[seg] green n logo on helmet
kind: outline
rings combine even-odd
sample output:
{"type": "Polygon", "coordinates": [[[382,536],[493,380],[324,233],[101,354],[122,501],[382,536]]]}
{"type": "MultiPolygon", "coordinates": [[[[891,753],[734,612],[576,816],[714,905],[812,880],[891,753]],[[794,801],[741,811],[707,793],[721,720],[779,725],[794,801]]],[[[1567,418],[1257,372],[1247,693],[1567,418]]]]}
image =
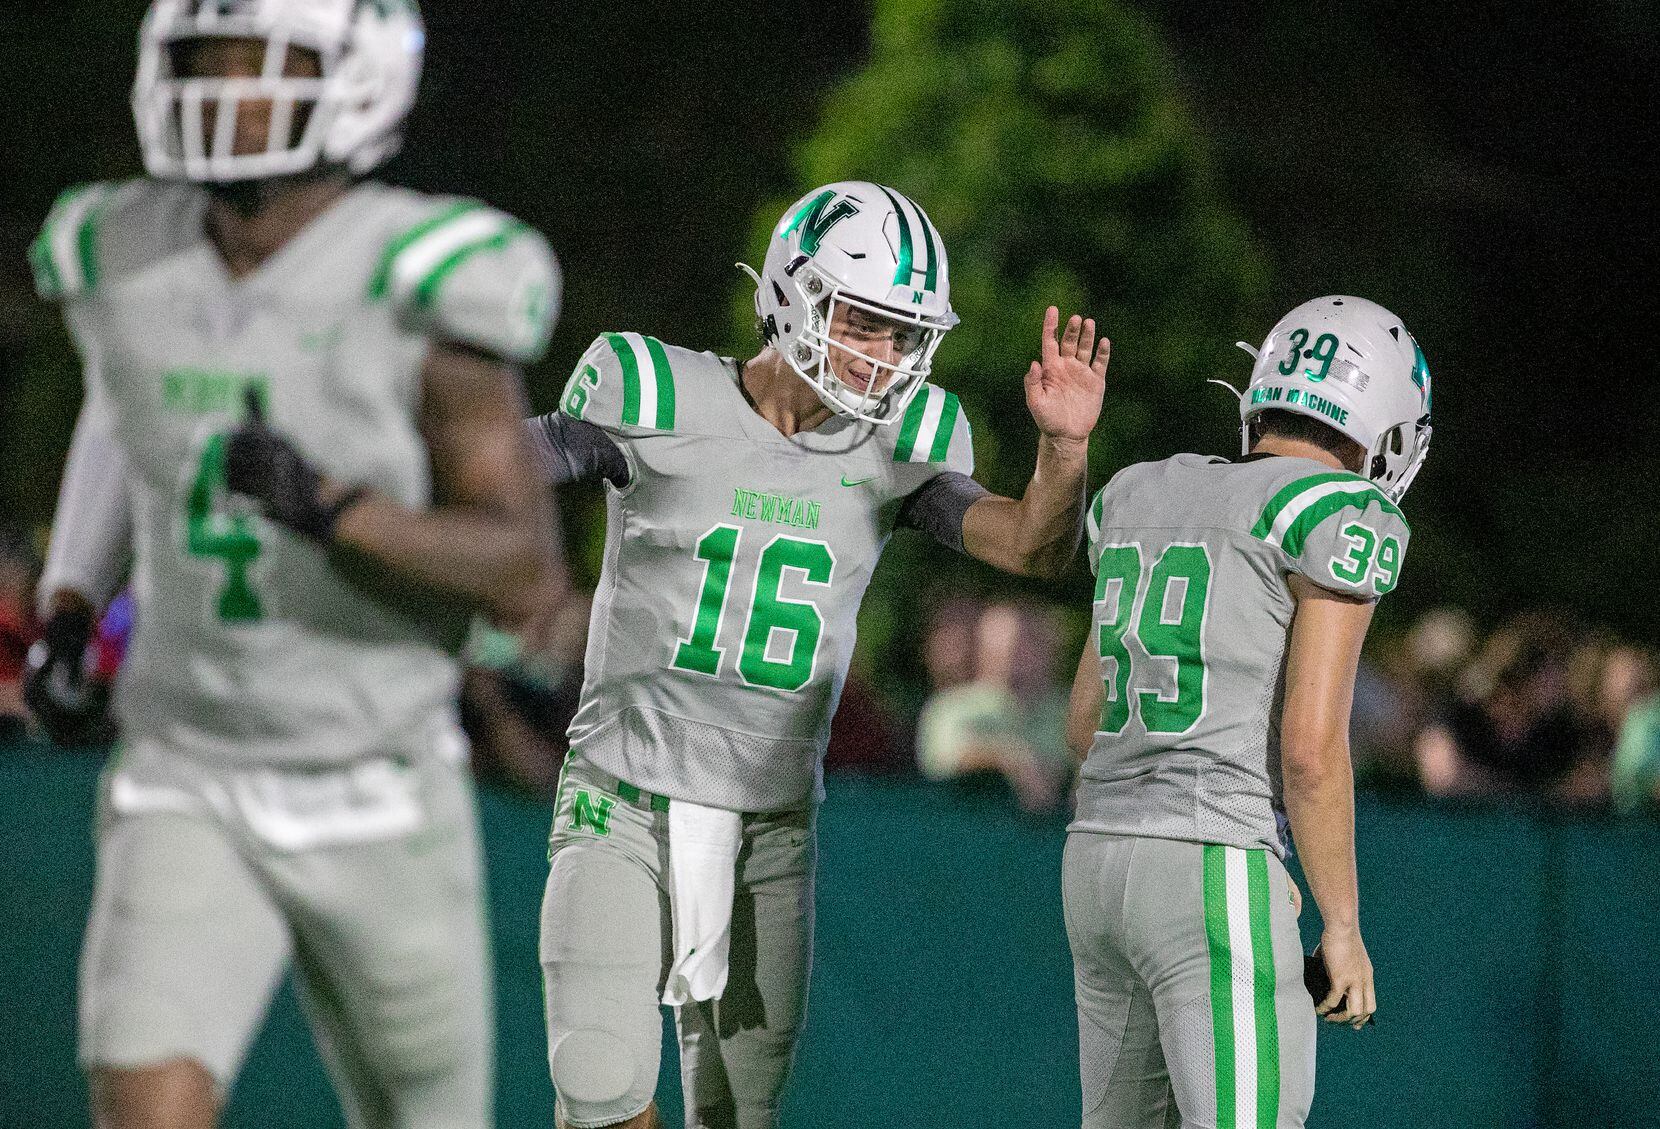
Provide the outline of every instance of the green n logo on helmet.
{"type": "Polygon", "coordinates": [[[837,223],[858,213],[859,207],[849,199],[837,200],[833,206],[826,207],[836,195],[835,189],[827,189],[802,206],[779,233],[779,238],[786,238],[797,229],[801,229],[800,244],[802,252],[809,256],[815,255],[823,238],[837,223]]]}

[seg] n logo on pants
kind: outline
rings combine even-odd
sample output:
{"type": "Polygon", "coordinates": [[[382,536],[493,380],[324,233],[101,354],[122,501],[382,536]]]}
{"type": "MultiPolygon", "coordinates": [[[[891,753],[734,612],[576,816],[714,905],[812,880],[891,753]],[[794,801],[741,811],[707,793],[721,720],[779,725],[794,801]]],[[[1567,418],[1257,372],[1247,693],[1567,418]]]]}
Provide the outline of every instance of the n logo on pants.
{"type": "Polygon", "coordinates": [[[616,803],[616,799],[602,794],[596,795],[585,789],[578,789],[573,796],[571,829],[575,831],[583,830],[585,826],[591,828],[594,834],[605,837],[609,834],[609,817],[616,803]]]}

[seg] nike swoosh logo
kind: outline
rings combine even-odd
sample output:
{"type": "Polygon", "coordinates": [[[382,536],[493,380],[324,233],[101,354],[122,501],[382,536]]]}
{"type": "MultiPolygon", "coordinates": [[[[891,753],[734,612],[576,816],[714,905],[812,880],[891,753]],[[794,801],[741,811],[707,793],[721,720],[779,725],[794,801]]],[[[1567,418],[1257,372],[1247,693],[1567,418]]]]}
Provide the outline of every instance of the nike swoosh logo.
{"type": "Polygon", "coordinates": [[[842,487],[854,487],[872,481],[875,476],[859,479],[852,481],[848,481],[844,474],[841,480],[842,487]]]}

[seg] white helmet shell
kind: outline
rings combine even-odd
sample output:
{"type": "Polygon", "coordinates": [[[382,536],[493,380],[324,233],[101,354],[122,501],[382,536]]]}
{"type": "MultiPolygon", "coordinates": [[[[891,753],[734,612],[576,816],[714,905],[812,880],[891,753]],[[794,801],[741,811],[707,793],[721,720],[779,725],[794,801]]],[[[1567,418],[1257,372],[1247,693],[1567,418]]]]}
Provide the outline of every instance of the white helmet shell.
{"type": "Polygon", "coordinates": [[[1250,449],[1250,421],[1263,411],[1277,409],[1310,416],[1357,442],[1367,454],[1364,472],[1394,500],[1400,500],[1425,459],[1430,441],[1431,380],[1423,353],[1397,316],[1375,303],[1350,295],[1320,297],[1296,307],[1276,324],[1258,350],[1248,388],[1240,401],[1243,446],[1250,449]]]}
{"type": "Polygon", "coordinates": [[[944,333],[958,322],[950,306],[947,262],[942,237],[921,208],[898,191],[870,182],[848,181],[822,186],[793,203],[773,231],[761,272],[756,279],[755,309],[766,342],[778,350],[792,370],[815,389],[823,402],[839,414],[877,424],[890,424],[899,418],[930,372],[932,356],[944,333]],[[859,308],[916,330],[897,362],[878,361],[838,342],[836,347],[873,364],[871,385],[860,390],[837,378],[829,361],[830,328],[839,306],[859,308]]]}
{"type": "Polygon", "coordinates": [[[356,175],[366,173],[392,155],[400,144],[402,123],[414,103],[424,48],[424,31],[416,0],[152,0],[140,31],[139,60],[131,101],[147,172],[158,178],[220,183],[298,174],[324,163],[343,166],[356,175]],[[174,70],[174,49],[184,41],[209,37],[244,38],[266,43],[262,74],[243,78],[181,77],[174,70]],[[241,100],[270,100],[272,105],[267,143],[261,152],[234,153],[236,108],[241,100]],[[320,62],[320,78],[284,75],[290,45],[315,52],[320,62]],[[213,121],[213,137],[204,136],[204,122],[213,121]]]}

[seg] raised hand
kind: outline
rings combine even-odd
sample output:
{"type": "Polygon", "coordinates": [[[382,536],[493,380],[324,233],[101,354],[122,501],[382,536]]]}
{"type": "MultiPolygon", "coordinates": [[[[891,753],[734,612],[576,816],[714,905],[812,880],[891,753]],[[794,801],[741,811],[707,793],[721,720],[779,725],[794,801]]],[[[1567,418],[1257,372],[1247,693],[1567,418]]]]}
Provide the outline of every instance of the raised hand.
{"type": "Polygon", "coordinates": [[[1097,345],[1095,320],[1072,315],[1057,340],[1059,308],[1050,306],[1044,316],[1040,361],[1033,362],[1025,377],[1025,391],[1029,409],[1042,435],[1058,439],[1086,441],[1100,416],[1111,343],[1104,335],[1097,345]]]}

